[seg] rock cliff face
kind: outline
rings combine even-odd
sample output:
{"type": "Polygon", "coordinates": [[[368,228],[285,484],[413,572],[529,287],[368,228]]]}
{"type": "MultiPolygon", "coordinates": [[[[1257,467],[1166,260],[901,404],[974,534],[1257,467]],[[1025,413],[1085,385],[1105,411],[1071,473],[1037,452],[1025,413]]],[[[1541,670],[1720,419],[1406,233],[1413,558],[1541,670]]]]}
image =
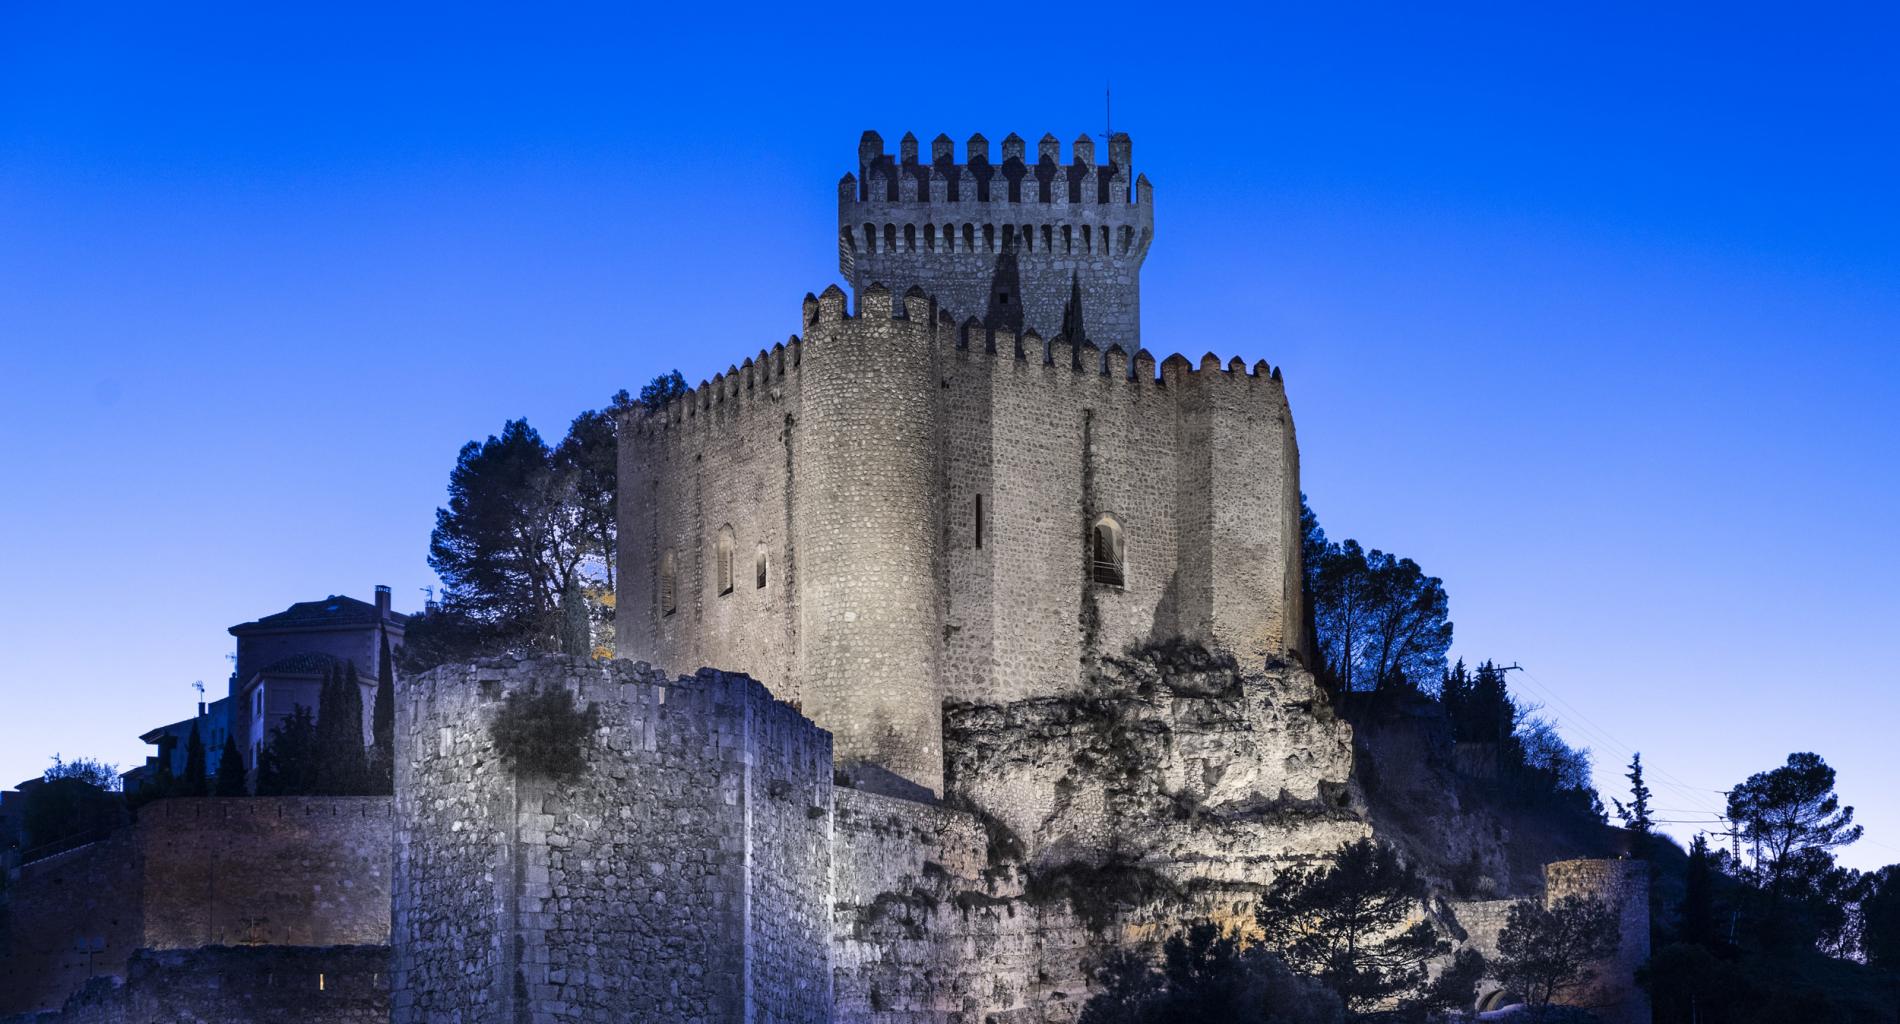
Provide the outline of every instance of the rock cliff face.
{"type": "Polygon", "coordinates": [[[1309,674],[1289,664],[1252,672],[1194,646],[1169,643],[1103,661],[1080,696],[948,707],[945,719],[949,807],[935,808],[848,791],[836,795],[833,988],[840,1020],[892,1022],[1068,1021],[1088,997],[1093,970],[1115,949],[1150,943],[1197,917],[1246,927],[1257,891],[1286,865],[1317,859],[1370,830],[1353,789],[1351,728],[1333,717],[1309,674]]]}

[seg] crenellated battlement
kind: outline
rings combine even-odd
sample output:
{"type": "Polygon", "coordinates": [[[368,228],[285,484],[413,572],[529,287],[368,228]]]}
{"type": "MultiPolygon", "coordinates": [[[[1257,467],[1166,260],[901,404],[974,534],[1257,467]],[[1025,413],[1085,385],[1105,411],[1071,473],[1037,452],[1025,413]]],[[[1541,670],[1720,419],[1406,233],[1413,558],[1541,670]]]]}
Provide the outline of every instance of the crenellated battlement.
{"type": "Polygon", "coordinates": [[[999,154],[982,134],[972,136],[961,149],[945,134],[933,140],[926,160],[914,135],[906,134],[894,156],[876,132],[866,132],[860,141],[857,167],[837,183],[839,268],[855,293],[880,280],[895,291],[921,287],[959,317],[978,316],[989,329],[1037,330],[1046,338],[1062,330],[1133,351],[1140,344],[1139,271],[1154,236],[1153,186],[1132,167],[1132,142],[1124,132],[1107,139],[1106,162],[1097,162],[1096,141],[1085,133],[1065,148],[1054,135],[1044,135],[1032,151],[1027,141],[1012,133],[1002,140],[999,154]]]}
{"type": "MultiPolygon", "coordinates": [[[[807,331],[878,318],[932,325],[927,336],[936,350],[1007,356],[1028,366],[1066,366],[1080,376],[1092,375],[1179,392],[1211,382],[1268,383],[1284,398],[1282,370],[1261,359],[1250,366],[1238,355],[1225,362],[1209,351],[1196,362],[1177,352],[1160,361],[1146,348],[1136,349],[1132,358],[1119,342],[1100,347],[1085,338],[1077,344],[1059,333],[1046,339],[1033,329],[1020,333],[987,327],[975,316],[959,321],[919,287],[911,287],[900,299],[880,283],[874,283],[859,295],[855,312],[845,292],[834,283],[820,293],[808,293],[802,302],[801,321],[807,331]]],[[[713,424],[717,412],[727,405],[783,397],[774,393],[798,377],[809,340],[796,334],[700,383],[661,409],[630,418],[637,433],[680,431],[713,424]]],[[[944,367],[946,374],[957,374],[960,364],[950,360],[944,367]]]]}
{"type": "Polygon", "coordinates": [[[920,161],[916,136],[906,133],[895,158],[885,151],[881,135],[869,130],[860,139],[858,172],[846,174],[839,184],[841,207],[852,204],[1001,204],[1071,206],[1152,206],[1152,189],[1145,176],[1135,176],[1131,166],[1132,142],[1125,132],[1110,136],[1107,163],[1096,163],[1094,139],[1084,133],[1071,144],[1072,160],[1062,162],[1059,142],[1053,134],[1044,134],[1033,158],[1028,157],[1025,140],[1013,133],[1003,139],[1001,160],[993,160],[989,141],[979,133],[966,142],[964,162],[956,162],[952,139],[941,133],[933,142],[929,161],[920,161]]]}

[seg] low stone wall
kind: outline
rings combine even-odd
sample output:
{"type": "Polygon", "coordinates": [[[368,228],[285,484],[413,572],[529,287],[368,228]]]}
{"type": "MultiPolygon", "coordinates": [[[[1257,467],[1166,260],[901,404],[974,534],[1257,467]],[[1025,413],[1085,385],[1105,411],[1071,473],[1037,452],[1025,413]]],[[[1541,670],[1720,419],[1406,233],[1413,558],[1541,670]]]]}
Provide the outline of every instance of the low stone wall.
{"type": "Polygon", "coordinates": [[[400,684],[398,696],[393,1022],[459,1021],[529,1024],[563,1021],[825,1021],[832,1005],[829,973],[832,759],[830,737],[748,678],[711,671],[673,680],[641,663],[550,657],[446,667],[400,684]],[[489,727],[511,693],[563,688],[598,715],[580,778],[558,782],[519,776],[500,758],[489,727]]]}
{"type": "Polygon", "coordinates": [[[56,1011],[4,1019],[0,1024],[251,1024],[295,1021],[299,1024],[385,1024],[388,1019],[389,949],[384,946],[314,947],[210,947],[190,950],[138,951],[125,964],[125,978],[99,978],[89,983],[56,1011]]]}

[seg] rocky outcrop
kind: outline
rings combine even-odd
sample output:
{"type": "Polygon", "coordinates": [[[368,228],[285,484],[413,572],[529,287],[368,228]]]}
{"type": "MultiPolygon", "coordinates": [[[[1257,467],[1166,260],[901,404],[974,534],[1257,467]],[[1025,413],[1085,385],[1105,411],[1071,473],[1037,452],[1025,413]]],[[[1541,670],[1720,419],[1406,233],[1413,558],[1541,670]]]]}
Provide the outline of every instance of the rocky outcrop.
{"type": "Polygon", "coordinates": [[[1334,717],[1308,673],[1288,664],[1251,672],[1195,646],[1175,643],[1139,649],[1099,665],[1081,696],[950,706],[945,712],[948,806],[936,807],[846,790],[836,793],[833,972],[838,1020],[892,1022],[1066,1021],[1074,1019],[1091,993],[1095,969],[1118,948],[1146,949],[1190,919],[1207,918],[1246,928],[1256,893],[1283,867],[1325,856],[1369,829],[1351,783],[1352,729],[1334,717]]]}

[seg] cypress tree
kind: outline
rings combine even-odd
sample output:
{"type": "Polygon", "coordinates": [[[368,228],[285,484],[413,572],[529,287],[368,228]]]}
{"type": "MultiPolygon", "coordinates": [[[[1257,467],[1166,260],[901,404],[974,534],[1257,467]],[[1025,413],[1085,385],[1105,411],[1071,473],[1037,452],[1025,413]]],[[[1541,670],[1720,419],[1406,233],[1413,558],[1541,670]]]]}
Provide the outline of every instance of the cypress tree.
{"type": "Polygon", "coordinates": [[[393,728],[394,722],[393,667],[387,630],[381,632],[380,640],[378,678],[372,714],[372,751],[370,761],[370,791],[377,794],[393,794],[393,728]]]}
{"type": "Polygon", "coordinates": [[[208,792],[206,762],[206,750],[197,724],[194,720],[187,742],[187,753],[183,785],[183,796],[204,797],[208,792]]]}
{"type": "Polygon", "coordinates": [[[1684,941],[1707,948],[1713,948],[1717,939],[1714,911],[1712,858],[1705,834],[1698,833],[1692,841],[1685,877],[1685,889],[1681,909],[1681,936],[1684,941]]]}
{"type": "Polygon", "coordinates": [[[222,797],[238,797],[247,795],[246,786],[246,774],[241,753],[234,736],[228,735],[221,750],[220,763],[215,776],[215,795],[222,797]]]}
{"type": "Polygon", "coordinates": [[[1639,752],[1635,753],[1629,766],[1630,770],[1625,777],[1630,781],[1632,800],[1627,807],[1619,801],[1613,801],[1619,816],[1624,822],[1626,827],[1640,837],[1647,837],[1653,830],[1653,819],[1650,813],[1650,799],[1653,792],[1645,785],[1639,752]]]}
{"type": "Polygon", "coordinates": [[[366,770],[362,734],[363,712],[359,679],[352,661],[343,672],[326,671],[316,723],[318,760],[316,767],[316,792],[323,795],[353,795],[362,792],[366,770]]]}

